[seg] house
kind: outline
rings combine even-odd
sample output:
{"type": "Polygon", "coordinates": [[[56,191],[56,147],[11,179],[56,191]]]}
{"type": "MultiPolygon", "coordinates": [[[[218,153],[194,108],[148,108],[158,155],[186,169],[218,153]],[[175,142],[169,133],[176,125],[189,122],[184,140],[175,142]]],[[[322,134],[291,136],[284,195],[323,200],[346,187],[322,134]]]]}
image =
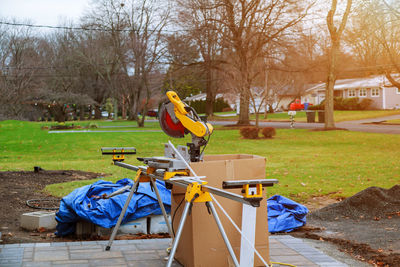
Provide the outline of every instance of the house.
{"type": "MultiPolygon", "coordinates": [[[[294,100],[302,93],[298,91],[302,89],[300,88],[293,86],[286,85],[279,89],[271,90],[269,98],[269,105],[268,109],[272,108],[274,112],[275,111],[281,111],[288,110],[290,103],[294,101],[294,100]]],[[[255,113],[256,110],[260,113],[264,113],[266,108],[267,104],[264,98],[265,89],[261,87],[254,87],[251,89],[254,100],[254,104],[251,99],[249,109],[251,113],[255,113]],[[262,106],[259,105],[262,104],[262,106]]],[[[236,94],[236,99],[235,103],[237,108],[236,111],[239,115],[240,99],[236,94]]]]}
{"type": "MultiPolygon", "coordinates": [[[[200,93],[196,95],[192,95],[183,99],[184,101],[189,103],[193,101],[205,101],[207,96],[206,93],[201,93],[200,91],[200,93]]],[[[223,98],[223,94],[218,93],[215,98],[217,99],[219,98],[223,98]]]]}
{"type": "MultiPolygon", "coordinates": [[[[287,110],[291,102],[300,94],[293,88],[289,86],[286,86],[279,91],[274,92],[272,96],[270,97],[272,102],[271,106],[274,111],[278,111],[287,110]]],[[[251,89],[255,104],[252,100],[250,100],[249,109],[250,113],[254,114],[256,110],[260,113],[264,113],[267,105],[264,99],[264,88],[260,87],[253,87],[251,89]]],[[[219,93],[216,95],[216,99],[221,98],[230,105],[229,106],[239,114],[240,102],[240,97],[238,93],[234,91],[229,92],[219,93]]],[[[188,103],[194,101],[206,101],[206,93],[201,93],[186,98],[182,100],[188,103]]]]}
{"type": "MultiPolygon", "coordinates": [[[[391,84],[384,75],[370,76],[372,77],[363,78],[345,79],[337,80],[334,87],[334,97],[349,98],[353,98],[358,97],[359,99],[368,98],[372,100],[372,108],[381,109],[400,109],[400,89],[391,84]]],[[[302,102],[307,102],[315,105],[321,103],[325,98],[325,93],[326,83],[320,83],[307,89],[305,94],[301,98],[302,102]]]]}

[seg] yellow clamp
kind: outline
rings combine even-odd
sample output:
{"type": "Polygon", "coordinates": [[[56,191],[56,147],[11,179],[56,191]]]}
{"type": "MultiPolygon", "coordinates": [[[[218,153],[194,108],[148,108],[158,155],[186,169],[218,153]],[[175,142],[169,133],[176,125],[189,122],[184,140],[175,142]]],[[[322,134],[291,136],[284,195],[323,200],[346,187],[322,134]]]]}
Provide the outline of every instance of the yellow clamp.
{"type": "Polygon", "coordinates": [[[134,180],[136,182],[139,178],[139,182],[150,182],[150,177],[142,173],[142,169],[138,169],[137,173],[134,180]]]}
{"type": "Polygon", "coordinates": [[[188,202],[194,201],[192,202],[208,202],[212,201],[212,199],[209,192],[206,192],[202,191],[202,185],[204,185],[208,183],[206,182],[202,182],[201,184],[197,182],[194,182],[188,186],[187,189],[185,196],[185,200],[188,202]],[[198,197],[194,199],[193,201],[193,197],[194,198],[197,193],[198,195],[198,197]]]}
{"type": "Polygon", "coordinates": [[[166,180],[168,180],[176,175],[187,176],[189,175],[189,172],[185,170],[186,171],[179,171],[169,172],[165,172],[164,175],[163,179],[166,180]]]}
{"type": "MultiPolygon", "coordinates": [[[[120,155],[113,154],[112,160],[115,162],[115,161],[119,161],[120,162],[124,161],[124,154],[120,155]]],[[[113,152],[114,154],[116,151],[116,149],[114,149],[113,152]]],[[[122,149],[121,152],[122,154],[124,151],[124,149],[122,149]]]]}
{"type": "Polygon", "coordinates": [[[251,195],[249,189],[250,188],[249,184],[245,184],[244,186],[243,184],[243,188],[242,192],[244,197],[247,198],[257,198],[262,197],[262,190],[263,192],[262,184],[256,184],[256,194],[253,193],[255,192],[251,192],[251,195]]]}

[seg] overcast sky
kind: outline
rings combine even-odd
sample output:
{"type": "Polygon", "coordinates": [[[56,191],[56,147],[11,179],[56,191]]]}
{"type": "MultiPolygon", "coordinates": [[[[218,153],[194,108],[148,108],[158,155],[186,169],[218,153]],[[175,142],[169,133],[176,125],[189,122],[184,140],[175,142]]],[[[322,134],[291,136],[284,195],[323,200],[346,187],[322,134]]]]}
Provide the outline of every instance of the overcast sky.
{"type": "Polygon", "coordinates": [[[6,19],[8,21],[12,18],[16,18],[20,21],[27,18],[34,24],[57,26],[60,22],[73,20],[74,22],[78,22],[79,17],[83,14],[84,10],[88,7],[90,0],[0,0],[0,20],[6,19]]]}

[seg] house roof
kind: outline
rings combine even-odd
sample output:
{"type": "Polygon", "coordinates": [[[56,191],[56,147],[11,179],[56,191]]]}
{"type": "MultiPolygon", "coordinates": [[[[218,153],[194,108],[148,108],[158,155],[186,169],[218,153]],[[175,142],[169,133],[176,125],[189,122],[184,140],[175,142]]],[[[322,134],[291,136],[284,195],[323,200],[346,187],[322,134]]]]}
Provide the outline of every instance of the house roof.
{"type": "MultiPolygon", "coordinates": [[[[392,87],[391,83],[390,83],[384,75],[375,75],[377,76],[372,76],[364,78],[343,79],[339,80],[336,81],[334,88],[336,90],[352,89],[359,88],[364,88],[387,87],[392,87]]],[[[306,90],[307,92],[314,91],[324,90],[326,85],[326,83],[319,83],[319,84],[312,86],[306,90]]]]}
{"type": "MultiPolygon", "coordinates": [[[[191,101],[206,100],[206,93],[201,93],[193,96],[187,97],[184,99],[183,100],[188,102],[191,101]]],[[[216,99],[221,98],[224,96],[221,94],[217,94],[216,97],[216,99]]]]}

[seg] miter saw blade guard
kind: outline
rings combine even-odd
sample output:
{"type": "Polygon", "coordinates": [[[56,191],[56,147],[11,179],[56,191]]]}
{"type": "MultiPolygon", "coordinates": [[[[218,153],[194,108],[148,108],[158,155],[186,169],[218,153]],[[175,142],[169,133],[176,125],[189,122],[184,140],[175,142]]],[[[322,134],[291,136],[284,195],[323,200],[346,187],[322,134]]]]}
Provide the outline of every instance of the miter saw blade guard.
{"type": "Polygon", "coordinates": [[[186,134],[190,133],[192,138],[192,142],[187,144],[189,149],[190,159],[191,162],[197,162],[202,160],[202,155],[205,148],[213,131],[213,128],[211,124],[203,122],[194,109],[179,99],[181,98],[173,91],[168,91],[166,94],[169,100],[169,101],[161,105],[159,115],[159,123],[164,132],[169,136],[176,138],[183,138],[186,134]],[[208,140],[204,139],[208,135],[208,140]],[[204,150],[200,150],[202,146],[204,150]]]}
{"type": "Polygon", "coordinates": [[[170,102],[166,102],[168,103],[163,103],[160,108],[159,115],[159,122],[162,129],[167,135],[176,138],[183,138],[185,134],[185,128],[180,121],[176,119],[176,117],[174,113],[174,105],[170,102]]]}

